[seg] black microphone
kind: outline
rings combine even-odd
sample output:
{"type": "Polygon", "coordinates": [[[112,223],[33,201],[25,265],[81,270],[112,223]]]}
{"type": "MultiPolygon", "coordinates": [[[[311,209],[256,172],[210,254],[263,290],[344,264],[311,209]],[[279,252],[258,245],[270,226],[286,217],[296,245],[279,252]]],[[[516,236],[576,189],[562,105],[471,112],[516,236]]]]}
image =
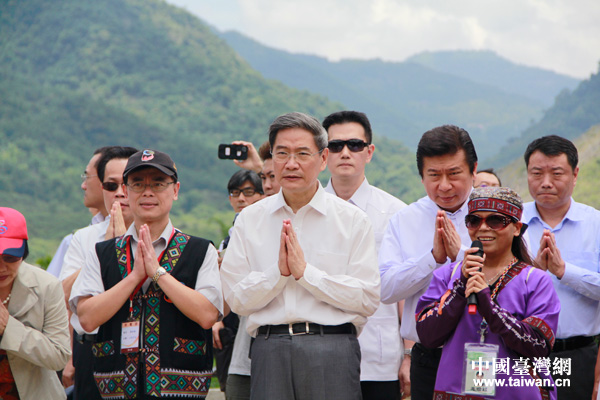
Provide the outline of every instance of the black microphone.
{"type": "MultiPolygon", "coordinates": [[[[467,302],[468,306],[468,313],[472,315],[476,314],[477,311],[478,301],[475,293],[471,293],[468,298],[467,302]]],[[[476,253],[472,253],[477,256],[483,257],[484,253],[482,243],[478,240],[474,240],[471,245],[471,248],[475,247],[479,249],[476,253]]]]}

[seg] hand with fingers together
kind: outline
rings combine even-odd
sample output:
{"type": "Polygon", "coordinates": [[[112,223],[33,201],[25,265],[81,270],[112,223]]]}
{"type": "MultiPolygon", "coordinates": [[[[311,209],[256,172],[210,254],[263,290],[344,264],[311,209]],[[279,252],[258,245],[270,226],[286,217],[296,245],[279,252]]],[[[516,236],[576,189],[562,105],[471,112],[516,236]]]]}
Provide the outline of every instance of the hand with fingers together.
{"type": "Polygon", "coordinates": [[[455,261],[461,248],[461,239],[454,225],[445,212],[441,211],[438,211],[438,216],[441,212],[442,219],[441,223],[442,229],[442,238],[446,254],[451,260],[453,262],[455,261]]]}
{"type": "Polygon", "coordinates": [[[306,267],[306,262],[304,258],[304,254],[290,220],[283,220],[283,227],[285,231],[285,241],[287,253],[287,263],[289,270],[296,280],[300,279],[303,275],[306,267]]]}
{"type": "Polygon", "coordinates": [[[560,279],[564,276],[565,270],[565,263],[557,246],[555,236],[549,230],[545,229],[540,240],[540,245],[535,260],[535,266],[543,270],[547,270],[560,279]]]}
{"type": "Polygon", "coordinates": [[[433,243],[432,254],[435,260],[439,265],[446,262],[448,256],[446,251],[446,247],[444,241],[444,218],[445,212],[441,210],[438,210],[435,222],[434,236],[433,243]]]}
{"type": "Polygon", "coordinates": [[[122,212],[121,206],[119,202],[115,201],[112,206],[110,213],[110,220],[106,231],[105,238],[106,240],[121,236],[126,233],[127,229],[122,212]]]}
{"type": "Polygon", "coordinates": [[[150,231],[149,227],[145,224],[140,227],[140,240],[138,244],[138,249],[142,248],[141,249],[142,255],[144,261],[145,271],[148,278],[153,278],[157,271],[160,266],[156,257],[152,243],[150,231]]]}
{"type": "Polygon", "coordinates": [[[282,228],[280,236],[280,242],[279,257],[278,264],[281,275],[286,277],[291,275],[291,273],[288,264],[288,255],[286,243],[286,231],[285,222],[290,220],[284,220],[284,223],[282,224],[282,228]]]}
{"type": "Polygon", "coordinates": [[[464,259],[461,266],[461,270],[464,276],[468,279],[465,290],[465,297],[468,298],[471,293],[478,293],[482,290],[488,287],[485,280],[485,276],[482,271],[483,263],[485,259],[485,253],[483,257],[473,254],[479,251],[479,249],[475,247],[466,250],[465,252],[464,259]]]}

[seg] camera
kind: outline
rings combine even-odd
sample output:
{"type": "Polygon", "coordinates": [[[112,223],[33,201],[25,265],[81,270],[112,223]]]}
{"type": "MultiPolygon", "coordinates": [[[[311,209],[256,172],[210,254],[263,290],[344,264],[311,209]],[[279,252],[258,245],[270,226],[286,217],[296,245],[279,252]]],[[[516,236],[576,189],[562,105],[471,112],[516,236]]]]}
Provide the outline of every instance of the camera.
{"type": "Polygon", "coordinates": [[[247,146],[243,145],[229,144],[220,144],[218,151],[218,159],[227,159],[246,160],[248,155],[248,150],[247,146]]]}

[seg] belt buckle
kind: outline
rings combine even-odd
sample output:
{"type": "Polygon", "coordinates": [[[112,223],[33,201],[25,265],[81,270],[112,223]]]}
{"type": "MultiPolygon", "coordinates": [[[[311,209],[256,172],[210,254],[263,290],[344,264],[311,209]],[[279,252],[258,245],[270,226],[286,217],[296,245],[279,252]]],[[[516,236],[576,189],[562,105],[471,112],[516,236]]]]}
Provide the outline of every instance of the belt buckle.
{"type": "Polygon", "coordinates": [[[309,322],[305,322],[305,330],[306,331],[302,332],[295,333],[293,329],[293,324],[292,323],[288,324],[289,330],[289,335],[292,336],[303,335],[310,334],[309,326],[309,322]]]}

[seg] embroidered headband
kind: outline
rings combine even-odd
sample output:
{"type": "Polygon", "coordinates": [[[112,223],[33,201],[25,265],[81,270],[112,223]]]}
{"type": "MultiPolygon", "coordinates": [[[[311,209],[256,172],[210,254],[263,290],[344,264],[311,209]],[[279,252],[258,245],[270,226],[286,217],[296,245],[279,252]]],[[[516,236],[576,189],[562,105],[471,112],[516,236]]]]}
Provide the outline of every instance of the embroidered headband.
{"type": "Polygon", "coordinates": [[[512,218],[516,221],[520,221],[523,210],[523,204],[519,195],[513,189],[506,187],[480,187],[473,190],[469,198],[468,208],[469,214],[480,211],[488,211],[501,213],[512,218]]]}

